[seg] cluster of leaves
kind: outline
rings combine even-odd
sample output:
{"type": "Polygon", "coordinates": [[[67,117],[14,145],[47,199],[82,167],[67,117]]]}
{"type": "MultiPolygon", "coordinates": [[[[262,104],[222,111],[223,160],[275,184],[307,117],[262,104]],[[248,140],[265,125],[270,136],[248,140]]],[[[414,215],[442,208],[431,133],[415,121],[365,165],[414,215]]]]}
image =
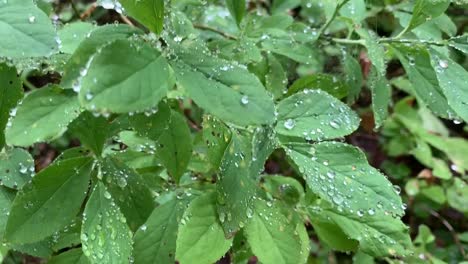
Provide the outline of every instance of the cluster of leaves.
{"type": "MultiPolygon", "coordinates": [[[[0,188],[2,253],[19,252],[46,259],[51,263],[213,263],[224,257],[234,263],[247,263],[254,255],[260,263],[304,263],[324,258],[329,251],[353,253],[355,263],[372,262],[374,258],[394,262],[443,261],[438,258],[462,260],[467,236],[454,233],[460,252],[455,256],[440,256],[430,250],[435,239],[428,227],[421,225],[413,244],[408,228],[401,220],[407,206],[400,197],[401,188],[368,163],[365,154],[357,147],[343,142],[343,138],[358,129],[361,119],[350,106],[358,104],[365,87],[369,89],[375,130],[381,129],[388,157],[411,155],[427,168],[420,178],[407,181],[404,190],[411,200],[429,199],[429,213],[442,218],[436,211],[447,204],[463,214],[468,214],[466,176],[468,165],[468,141],[450,133],[439,117],[460,124],[468,121],[468,74],[461,62],[468,50],[468,35],[457,35],[457,26],[445,12],[449,7],[464,4],[447,0],[385,1],[344,0],[338,1],[275,0],[271,1],[101,0],[96,3],[49,3],[44,0],[0,0],[0,129],[0,188]],[[60,147],[63,151],[51,164],[37,172],[32,155],[42,141],[59,147],[70,139],[79,138],[79,147],[60,147]],[[378,18],[390,16],[396,24],[385,37],[371,26],[380,27],[378,18]],[[389,76],[389,65],[400,62],[406,75],[389,76]],[[272,173],[265,169],[265,163],[274,160],[282,169],[272,173]],[[395,88],[406,97],[393,105],[392,92],[395,88]],[[113,18],[126,23],[105,23],[113,18]],[[435,177],[436,185],[426,181],[435,177]]],[[[383,167],[394,178],[411,169],[389,160],[383,167]]]]}

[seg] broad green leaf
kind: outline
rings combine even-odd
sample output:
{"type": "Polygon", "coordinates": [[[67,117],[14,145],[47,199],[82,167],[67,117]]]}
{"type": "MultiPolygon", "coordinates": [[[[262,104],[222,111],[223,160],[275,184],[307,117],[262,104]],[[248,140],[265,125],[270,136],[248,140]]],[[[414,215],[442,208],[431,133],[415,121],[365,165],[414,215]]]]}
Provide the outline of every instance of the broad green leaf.
{"type": "Polygon", "coordinates": [[[394,51],[403,65],[408,76],[412,84],[413,90],[417,98],[437,115],[446,118],[454,118],[456,115],[448,103],[446,96],[441,88],[437,79],[436,71],[432,67],[428,51],[423,46],[416,46],[392,45],[394,51]]]}
{"type": "Polygon", "coordinates": [[[276,137],[275,131],[270,127],[257,127],[253,133],[251,143],[252,154],[250,168],[251,178],[258,179],[259,174],[263,172],[265,163],[270,156],[273,151],[278,147],[278,141],[276,137]]]}
{"type": "Polygon", "coordinates": [[[136,114],[130,117],[129,118],[130,123],[138,135],[152,140],[157,141],[163,132],[168,129],[168,126],[171,119],[171,110],[169,106],[164,102],[160,102],[157,108],[153,111],[142,113],[136,114]]]}
{"type": "Polygon", "coordinates": [[[435,70],[436,75],[441,89],[448,101],[449,106],[466,122],[468,122],[468,72],[463,67],[444,55],[432,49],[431,54],[431,63],[435,70]]]}
{"type": "Polygon", "coordinates": [[[213,263],[220,259],[229,249],[232,244],[232,239],[226,239],[216,211],[216,195],[213,193],[205,193],[205,194],[193,200],[185,212],[180,224],[176,245],[176,260],[182,264],[204,264],[213,263]]]}
{"type": "Polygon", "coordinates": [[[410,22],[407,28],[410,30],[424,23],[429,20],[433,19],[443,14],[450,4],[450,0],[436,0],[432,1],[422,0],[416,0],[413,10],[413,14],[410,22]]]}
{"type": "Polygon", "coordinates": [[[19,191],[13,203],[6,228],[5,239],[14,243],[30,243],[39,241],[51,235],[56,231],[64,227],[71,222],[79,211],[88,189],[89,182],[92,163],[90,158],[85,157],[66,160],[55,163],[40,172],[28,183],[19,191]]]}
{"type": "Polygon", "coordinates": [[[58,31],[58,35],[60,39],[61,43],[60,47],[60,51],[64,52],[72,55],[79,46],[81,42],[87,38],[88,34],[91,34],[92,31],[96,29],[96,28],[93,24],[85,22],[75,22],[66,24],[58,31]]]}
{"type": "Polygon", "coordinates": [[[112,43],[102,48],[102,51],[91,57],[81,80],[81,88],[79,92],[79,98],[81,105],[92,111],[122,113],[149,110],[157,106],[159,102],[165,95],[167,91],[172,85],[169,71],[169,67],[165,59],[158,50],[143,42],[137,42],[133,43],[127,40],[117,40],[112,43]],[[125,67],[121,66],[121,61],[125,61],[125,67]]]}
{"type": "Polygon", "coordinates": [[[359,242],[359,249],[365,253],[374,256],[406,256],[411,250],[412,244],[408,232],[408,228],[398,219],[386,214],[381,210],[371,215],[367,211],[361,215],[354,212],[350,212],[349,209],[339,209],[333,206],[329,206],[325,204],[321,204],[318,206],[309,206],[309,215],[318,221],[328,222],[341,228],[342,232],[346,234],[349,238],[359,242]]]}
{"type": "Polygon", "coordinates": [[[247,223],[249,214],[252,210],[252,204],[256,191],[256,184],[255,179],[251,173],[252,149],[251,136],[234,133],[228,146],[224,154],[220,169],[220,173],[217,184],[218,200],[218,207],[219,219],[224,229],[226,236],[230,237],[237,231],[247,223]]]}
{"type": "Polygon", "coordinates": [[[291,9],[299,5],[300,4],[300,0],[273,0],[272,3],[273,1],[271,8],[273,13],[278,13],[283,12],[288,9],[291,9]]]}
{"type": "Polygon", "coordinates": [[[106,25],[98,27],[87,35],[87,36],[79,45],[67,63],[64,68],[64,73],[61,82],[61,86],[65,88],[73,88],[77,93],[81,87],[81,75],[85,70],[91,56],[95,54],[99,49],[117,39],[124,39],[136,34],[142,33],[138,29],[130,27],[129,25],[106,25]]]}
{"type": "Polygon", "coordinates": [[[38,242],[25,244],[8,244],[10,248],[16,251],[20,252],[36,257],[46,259],[52,256],[53,251],[50,246],[50,238],[48,238],[38,242]]]}
{"type": "Polygon", "coordinates": [[[231,132],[227,126],[220,121],[215,118],[208,115],[204,117],[203,124],[203,138],[207,145],[207,155],[208,159],[212,165],[216,170],[220,167],[221,162],[225,152],[231,140],[231,132]]]}
{"type": "Polygon", "coordinates": [[[32,0],[15,0],[11,1],[2,1],[0,4],[0,39],[3,39],[0,43],[0,57],[20,58],[50,56],[58,51],[58,44],[56,32],[50,20],[45,13],[36,6],[32,0]]]}
{"type": "Polygon", "coordinates": [[[231,14],[234,18],[237,24],[240,25],[241,22],[246,12],[246,1],[244,0],[226,0],[226,5],[229,10],[231,14]]]}
{"type": "Polygon", "coordinates": [[[55,256],[50,259],[47,263],[52,264],[86,264],[91,263],[83,253],[80,247],[75,249],[72,249],[60,254],[55,256]]]}
{"type": "Polygon", "coordinates": [[[6,64],[0,64],[0,98],[2,98],[0,101],[0,151],[5,144],[5,139],[4,130],[7,125],[10,114],[16,114],[16,110],[14,108],[19,100],[23,97],[23,93],[21,81],[19,77],[15,68],[7,66],[6,64]]]}
{"type": "Polygon", "coordinates": [[[347,17],[352,19],[356,22],[358,23],[362,21],[366,18],[366,4],[365,0],[349,0],[339,11],[342,16],[347,17]]]}
{"type": "Polygon", "coordinates": [[[179,47],[174,47],[182,51],[177,53],[178,59],[172,62],[177,77],[178,85],[182,88],[186,90],[189,95],[199,106],[220,119],[240,125],[267,124],[272,124],[274,121],[274,107],[272,98],[268,95],[263,86],[255,75],[251,74],[248,70],[232,62],[220,59],[210,55],[206,49],[198,46],[187,47],[191,49],[179,47]]]}
{"type": "Polygon", "coordinates": [[[81,234],[82,248],[84,253],[92,263],[107,264],[122,264],[129,263],[132,250],[132,233],[126,223],[126,219],[115,202],[115,200],[107,190],[101,181],[97,183],[86,205],[83,215],[83,222],[81,234]]]}
{"type": "Polygon", "coordinates": [[[285,38],[279,38],[271,37],[267,38],[261,42],[262,47],[266,50],[289,58],[295,61],[300,63],[309,64],[315,62],[315,58],[313,56],[313,50],[309,45],[298,42],[291,40],[289,36],[285,38]]]}
{"type": "Polygon", "coordinates": [[[299,263],[306,263],[301,254],[302,246],[302,242],[296,230],[296,225],[282,213],[280,208],[276,203],[266,202],[262,200],[256,200],[255,204],[255,208],[249,215],[250,220],[246,226],[244,231],[248,242],[253,252],[260,262],[265,263],[276,263],[280,264],[299,263]]]}
{"type": "Polygon", "coordinates": [[[4,152],[0,152],[0,181],[1,185],[5,185],[7,187],[15,189],[19,189],[33,177],[35,172],[34,161],[31,155],[26,150],[18,148],[7,150],[4,152]]]}
{"type": "Polygon", "coordinates": [[[344,82],[338,79],[334,76],[325,74],[319,74],[308,75],[298,79],[289,87],[288,92],[289,95],[302,91],[306,89],[311,90],[315,90],[320,89],[337,98],[340,99],[346,96],[349,88],[347,86],[344,82]]]}
{"type": "Polygon", "coordinates": [[[330,139],[344,136],[349,134],[356,130],[359,125],[359,117],[345,104],[335,98],[320,90],[309,90],[307,89],[302,92],[295,94],[281,101],[278,105],[278,122],[275,129],[278,134],[286,136],[299,137],[308,140],[317,140],[330,139]]]}
{"type": "Polygon", "coordinates": [[[115,202],[127,220],[126,220],[131,230],[135,230],[145,222],[155,206],[154,199],[151,192],[140,175],[115,158],[109,157],[104,159],[101,170],[102,178],[106,185],[108,191],[114,198],[115,202]]]}
{"type": "Polygon", "coordinates": [[[161,33],[163,29],[164,19],[164,0],[120,0],[120,2],[125,9],[126,13],[134,18],[153,32],[157,34],[161,33]]]}
{"type": "Polygon", "coordinates": [[[300,146],[296,145],[291,148],[286,148],[286,153],[295,163],[310,189],[322,199],[327,201],[346,214],[359,216],[361,215],[388,214],[395,216],[401,216],[404,212],[402,208],[402,202],[399,196],[399,189],[395,189],[389,180],[377,170],[369,165],[363,152],[353,146],[342,143],[334,142],[324,142],[311,145],[307,144],[300,146]]]}
{"type": "Polygon", "coordinates": [[[6,227],[8,217],[10,213],[11,205],[15,197],[16,192],[5,187],[0,187],[0,234],[0,238],[3,242],[3,237],[5,230],[5,225],[6,227]]]}
{"type": "Polygon", "coordinates": [[[188,126],[185,117],[175,111],[171,111],[171,119],[166,130],[161,135],[158,142],[157,154],[161,161],[175,181],[179,182],[181,176],[185,173],[192,154],[192,140],[189,127],[188,126]]]}
{"type": "Polygon", "coordinates": [[[262,184],[262,188],[268,193],[274,197],[282,200],[291,205],[297,204],[300,200],[305,195],[304,190],[302,184],[292,177],[288,177],[279,175],[264,175],[262,184]]]}
{"type": "Polygon", "coordinates": [[[179,222],[183,214],[186,207],[186,202],[184,201],[173,199],[161,205],[154,210],[144,225],[142,225],[136,233],[134,239],[134,248],[133,255],[136,264],[167,263],[175,263],[176,240],[179,226],[179,222]]]}
{"type": "Polygon", "coordinates": [[[372,93],[372,109],[374,114],[374,118],[375,128],[379,128],[381,126],[388,116],[388,108],[391,101],[391,88],[387,81],[386,77],[377,72],[377,69],[373,66],[371,69],[370,77],[368,82],[372,93]]]}
{"type": "Polygon", "coordinates": [[[98,157],[102,152],[103,148],[108,135],[109,123],[106,118],[99,116],[97,117],[87,111],[85,111],[80,114],[81,115],[70,124],[69,129],[72,133],[78,137],[82,145],[86,146],[94,152],[98,157]]]}
{"type": "Polygon", "coordinates": [[[329,246],[334,250],[345,252],[348,251],[355,251],[358,247],[358,242],[347,235],[343,232],[339,226],[332,222],[331,223],[328,219],[312,218],[311,219],[314,230],[319,238],[321,242],[323,242],[329,246]]]}
{"type": "Polygon", "coordinates": [[[343,69],[345,76],[345,82],[349,87],[347,99],[348,103],[354,102],[359,96],[362,87],[363,81],[363,77],[361,67],[358,61],[352,56],[348,53],[345,53],[343,60],[343,69]]]}
{"type": "Polygon", "coordinates": [[[447,199],[450,206],[464,213],[468,213],[468,206],[466,202],[468,198],[468,186],[466,182],[458,178],[455,178],[455,179],[452,186],[450,186],[447,190],[447,199]]]}
{"type": "Polygon", "coordinates": [[[11,126],[7,126],[5,134],[7,143],[11,145],[22,146],[29,146],[37,142],[46,141],[50,141],[59,137],[67,130],[68,124],[76,118],[80,113],[79,105],[76,97],[72,91],[67,90],[63,90],[56,86],[49,86],[49,87],[36,90],[26,95],[17,109],[16,114],[11,120],[11,126]]]}

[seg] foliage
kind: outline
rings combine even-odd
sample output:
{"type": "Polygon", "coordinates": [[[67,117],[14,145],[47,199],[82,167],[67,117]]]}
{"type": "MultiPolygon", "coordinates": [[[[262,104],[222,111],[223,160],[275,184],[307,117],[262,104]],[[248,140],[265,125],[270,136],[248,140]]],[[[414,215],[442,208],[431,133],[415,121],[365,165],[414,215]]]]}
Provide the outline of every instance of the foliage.
{"type": "Polygon", "coordinates": [[[467,4],[462,1],[432,0],[399,1],[395,0],[274,0],[270,1],[218,0],[108,0],[88,1],[0,0],[0,237],[3,242],[0,255],[6,263],[15,263],[24,256],[41,258],[53,263],[214,263],[221,259],[235,263],[371,263],[378,261],[393,263],[457,263],[467,259],[468,237],[466,230],[468,151],[468,90],[466,16],[467,4]],[[373,152],[360,136],[372,139],[373,152]]]}

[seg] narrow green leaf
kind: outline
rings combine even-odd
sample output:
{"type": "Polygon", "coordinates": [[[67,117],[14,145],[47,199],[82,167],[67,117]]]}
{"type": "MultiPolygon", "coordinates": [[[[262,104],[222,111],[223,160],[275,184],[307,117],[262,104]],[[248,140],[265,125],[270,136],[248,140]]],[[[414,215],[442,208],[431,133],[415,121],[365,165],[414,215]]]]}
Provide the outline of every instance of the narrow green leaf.
{"type": "Polygon", "coordinates": [[[413,14],[407,30],[410,30],[422,24],[443,14],[450,4],[450,0],[437,0],[433,1],[421,0],[416,0],[413,10],[413,14]]]}
{"type": "Polygon", "coordinates": [[[362,88],[363,80],[362,72],[361,67],[358,61],[352,56],[348,53],[345,53],[343,60],[343,70],[345,74],[345,81],[349,87],[347,100],[348,104],[354,102],[358,98],[362,88]]]}
{"type": "Polygon", "coordinates": [[[165,59],[158,50],[145,43],[135,43],[125,40],[117,40],[112,43],[104,47],[101,52],[91,57],[89,64],[84,75],[81,80],[82,87],[79,92],[79,99],[81,104],[89,110],[101,112],[109,112],[122,113],[149,110],[157,106],[159,102],[165,95],[167,91],[172,85],[169,71],[169,67],[165,59]],[[120,63],[121,61],[125,61],[125,68],[120,63]]]}
{"type": "Polygon", "coordinates": [[[288,96],[298,92],[306,89],[313,90],[320,89],[337,98],[340,99],[346,96],[349,89],[345,83],[334,76],[325,74],[320,74],[315,74],[302,77],[298,79],[289,87],[288,92],[288,96]]]}
{"type": "Polygon", "coordinates": [[[91,263],[83,253],[80,247],[75,249],[72,249],[60,254],[55,256],[50,259],[47,263],[52,264],[86,264],[91,263]]]}
{"type": "Polygon", "coordinates": [[[7,150],[3,153],[0,152],[0,181],[1,185],[5,185],[7,187],[15,189],[19,189],[33,177],[35,172],[34,161],[31,155],[25,150],[18,148],[14,148],[16,149],[7,150]]]}
{"type": "Polygon", "coordinates": [[[63,90],[56,86],[49,86],[49,87],[36,90],[26,95],[17,109],[16,114],[11,120],[11,125],[7,126],[5,134],[7,143],[12,145],[23,146],[29,146],[37,142],[53,140],[61,136],[67,129],[68,124],[77,117],[80,113],[79,105],[75,95],[72,91],[67,90],[63,90]]]}
{"type": "Polygon", "coordinates": [[[267,54],[267,63],[268,69],[265,75],[265,86],[273,95],[275,99],[280,99],[284,94],[282,93],[286,90],[286,86],[288,82],[287,75],[281,64],[277,58],[272,54],[267,54]]]}
{"type": "Polygon", "coordinates": [[[385,52],[383,45],[379,44],[377,35],[374,32],[364,28],[358,28],[356,31],[361,37],[364,41],[364,44],[367,50],[368,56],[372,63],[375,67],[378,73],[382,76],[386,75],[385,52]]]}
{"type": "Polygon", "coordinates": [[[222,159],[227,148],[231,140],[231,132],[227,126],[220,121],[215,118],[208,115],[204,117],[203,124],[203,138],[207,145],[207,155],[209,160],[213,167],[217,170],[220,166],[222,159]]]}
{"type": "Polygon", "coordinates": [[[153,32],[157,34],[161,33],[163,29],[164,19],[164,0],[120,0],[120,2],[125,9],[126,13],[134,18],[153,32]]]}
{"type": "Polygon", "coordinates": [[[226,0],[226,4],[231,14],[234,18],[238,26],[241,22],[246,12],[246,1],[244,0],[226,0]]]}
{"type": "Polygon", "coordinates": [[[303,258],[301,251],[303,247],[299,235],[296,231],[296,225],[290,222],[292,221],[280,212],[281,210],[276,203],[270,204],[262,200],[256,200],[254,209],[249,216],[251,218],[244,231],[248,242],[253,252],[260,262],[265,263],[276,263],[280,264],[299,263],[306,263],[306,259],[303,258]]]}
{"type": "Polygon", "coordinates": [[[227,236],[231,236],[247,223],[249,212],[252,212],[252,204],[256,189],[256,184],[250,170],[250,166],[252,159],[252,150],[251,139],[250,135],[233,134],[230,143],[225,152],[221,165],[221,172],[217,183],[219,220],[220,220],[227,236]]]}
{"type": "Polygon", "coordinates": [[[356,130],[359,125],[359,117],[345,104],[335,98],[320,90],[306,90],[302,92],[295,94],[281,101],[278,105],[278,123],[275,129],[278,134],[286,136],[299,137],[308,140],[330,139],[344,136],[349,134],[356,130]]]}
{"type": "Polygon", "coordinates": [[[216,195],[213,193],[206,193],[192,201],[185,212],[180,224],[176,245],[176,259],[182,264],[204,264],[213,263],[220,259],[229,249],[232,244],[232,239],[226,239],[224,235],[223,228],[219,222],[216,210],[216,195]]]}
{"type": "Polygon", "coordinates": [[[171,111],[171,119],[167,129],[160,136],[158,143],[157,154],[161,161],[175,181],[179,182],[181,176],[185,173],[192,154],[192,140],[189,127],[187,125],[185,117],[175,111],[171,111]]]}
{"type": "Polygon", "coordinates": [[[2,186],[1,188],[0,186],[0,238],[3,242],[3,237],[5,230],[5,229],[10,212],[11,206],[16,194],[16,192],[7,188],[2,186]]]}
{"type": "Polygon", "coordinates": [[[65,88],[73,88],[77,93],[81,86],[80,79],[81,75],[84,71],[91,56],[104,46],[117,39],[125,39],[135,34],[139,34],[142,32],[137,29],[123,24],[117,25],[106,25],[98,27],[87,35],[87,36],[79,45],[67,63],[64,68],[64,73],[61,82],[61,86],[65,88]]]}
{"type": "Polygon", "coordinates": [[[468,54],[468,34],[466,34],[456,37],[450,39],[449,44],[450,46],[459,50],[466,54],[468,54]]]}
{"type": "Polygon", "coordinates": [[[388,108],[391,101],[391,88],[385,76],[380,75],[377,71],[377,69],[372,65],[370,76],[368,82],[371,90],[372,96],[372,108],[374,115],[375,128],[377,129],[381,126],[388,116],[388,108]]]}
{"type": "Polygon", "coordinates": [[[0,57],[20,58],[33,57],[50,56],[58,51],[57,35],[51,22],[47,15],[34,4],[33,0],[16,0],[12,1],[4,1],[0,3],[0,39],[3,39],[0,43],[0,57]]]}
{"type": "Polygon", "coordinates": [[[105,142],[107,139],[109,127],[109,123],[106,118],[101,116],[97,117],[87,111],[85,111],[80,114],[80,116],[70,124],[69,129],[72,133],[78,137],[82,145],[86,146],[94,152],[97,156],[101,155],[105,142]]]}
{"type": "Polygon", "coordinates": [[[90,157],[65,160],[51,165],[39,173],[19,191],[13,203],[6,228],[5,238],[9,241],[15,243],[30,243],[39,241],[51,235],[71,222],[79,211],[87,192],[92,164],[90,157]]]}
{"type": "Polygon", "coordinates": [[[173,199],[156,208],[148,219],[146,223],[139,228],[134,237],[134,248],[133,255],[136,264],[165,263],[175,263],[176,240],[179,226],[179,222],[183,215],[187,204],[184,200],[179,200],[173,199]]]}
{"type": "Polygon", "coordinates": [[[11,111],[16,105],[19,100],[23,97],[23,93],[21,81],[19,77],[15,68],[7,66],[6,64],[0,64],[0,124],[0,151],[5,144],[5,139],[4,130],[7,125],[10,114],[16,114],[16,110],[11,111]]]}
{"type": "Polygon", "coordinates": [[[145,222],[155,206],[154,198],[151,192],[140,175],[120,161],[114,158],[111,157],[104,159],[101,170],[103,180],[105,183],[109,193],[113,196],[116,203],[127,220],[128,226],[134,231],[145,222]]]}
{"type": "Polygon", "coordinates": [[[106,189],[102,182],[98,182],[93,191],[86,205],[83,215],[83,222],[81,235],[82,247],[84,253],[92,263],[109,264],[122,264],[129,263],[132,250],[132,233],[126,223],[126,219],[119,209],[110,193],[106,189]]]}
{"type": "Polygon", "coordinates": [[[217,58],[209,54],[207,50],[198,46],[194,46],[186,48],[178,47],[182,52],[178,53],[178,60],[172,62],[177,77],[178,85],[187,91],[189,95],[199,106],[220,119],[240,125],[267,124],[272,124],[274,121],[274,107],[272,98],[268,95],[263,86],[255,75],[251,74],[248,70],[234,63],[217,58]]]}

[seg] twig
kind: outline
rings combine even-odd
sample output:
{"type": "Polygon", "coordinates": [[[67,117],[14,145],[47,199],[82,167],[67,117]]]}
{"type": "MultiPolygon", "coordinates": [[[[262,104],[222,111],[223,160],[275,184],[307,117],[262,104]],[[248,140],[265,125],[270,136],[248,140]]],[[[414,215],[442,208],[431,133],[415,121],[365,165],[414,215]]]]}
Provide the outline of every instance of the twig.
{"type": "Polygon", "coordinates": [[[134,27],[134,25],[129,18],[121,14],[120,13],[120,18],[127,24],[133,27],[134,27]]]}
{"type": "Polygon", "coordinates": [[[465,252],[463,247],[457,234],[454,229],[449,222],[438,213],[435,211],[431,209],[428,209],[431,215],[432,215],[440,220],[444,226],[448,229],[452,236],[455,242],[459,249],[459,250],[463,257],[465,257],[465,252]]]}
{"type": "Polygon", "coordinates": [[[339,11],[346,3],[350,1],[351,0],[344,0],[339,4],[338,5],[334,11],[332,15],[320,29],[318,32],[317,36],[320,37],[330,25],[336,17],[339,11]]]}
{"type": "Polygon", "coordinates": [[[217,29],[206,25],[198,24],[194,24],[193,26],[198,29],[210,31],[218,34],[226,38],[233,40],[237,40],[238,38],[225,32],[221,31],[217,29]]]}
{"type": "Polygon", "coordinates": [[[87,18],[94,12],[97,7],[97,3],[92,3],[90,7],[81,14],[80,17],[81,20],[85,20],[87,18]]]}

